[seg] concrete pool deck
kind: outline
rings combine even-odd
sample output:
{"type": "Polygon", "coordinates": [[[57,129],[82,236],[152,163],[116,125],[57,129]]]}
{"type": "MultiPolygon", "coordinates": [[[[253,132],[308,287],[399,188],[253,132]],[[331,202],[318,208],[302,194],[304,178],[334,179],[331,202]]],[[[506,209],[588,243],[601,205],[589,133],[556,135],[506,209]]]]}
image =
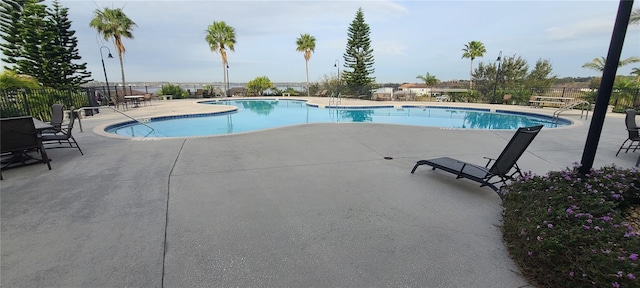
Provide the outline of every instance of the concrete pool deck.
{"type": "MultiPolygon", "coordinates": [[[[74,136],[85,153],[84,157],[75,149],[47,149],[53,170],[49,171],[43,164],[2,171],[5,179],[0,182],[1,264],[0,284],[4,287],[249,287],[528,287],[502,244],[500,199],[490,188],[479,188],[475,182],[454,179],[453,175],[420,167],[414,175],[409,172],[417,160],[445,155],[480,164],[483,156],[497,156],[515,131],[465,130],[379,124],[344,123],[302,125],[234,135],[168,139],[122,139],[95,134],[94,127],[128,120],[123,116],[103,108],[99,114],[82,119],[83,133],[76,124],[74,136]]],[[[579,163],[590,121],[581,120],[577,112],[562,115],[577,123],[569,128],[543,129],[519,161],[521,168],[540,174],[579,163]]],[[[639,152],[614,155],[626,136],[623,114],[609,114],[605,119],[594,167],[613,164],[627,169],[634,166],[639,152]]],[[[152,101],[153,105],[125,111],[134,118],[211,111],[212,106],[196,105],[194,100],[152,101]]],[[[523,107],[429,102],[422,104],[473,107],[502,107],[551,115],[554,110],[523,107]]],[[[343,105],[366,103],[384,104],[343,98],[343,105]]],[[[320,104],[328,98],[312,98],[320,104]]],[[[408,105],[412,102],[389,102],[408,105]]]]}

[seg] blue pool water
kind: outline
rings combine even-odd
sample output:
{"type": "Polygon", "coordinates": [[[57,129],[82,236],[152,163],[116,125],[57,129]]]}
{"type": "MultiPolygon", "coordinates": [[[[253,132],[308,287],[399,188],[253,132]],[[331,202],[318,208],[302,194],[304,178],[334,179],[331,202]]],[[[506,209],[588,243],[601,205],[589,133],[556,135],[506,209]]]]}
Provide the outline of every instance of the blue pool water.
{"type": "Polygon", "coordinates": [[[110,126],[105,129],[107,132],[130,137],[179,137],[217,135],[262,130],[272,128],[309,123],[331,123],[354,122],[380,123],[451,128],[515,130],[520,127],[538,125],[542,124],[546,127],[557,127],[572,124],[568,121],[561,119],[555,122],[548,116],[518,112],[502,111],[491,112],[487,109],[417,106],[404,106],[398,109],[392,106],[347,108],[343,107],[331,108],[320,108],[299,100],[254,99],[246,100],[204,101],[201,105],[228,105],[237,107],[236,111],[221,113],[211,113],[191,115],[160,117],[141,119],[142,123],[131,121],[110,126]]]}

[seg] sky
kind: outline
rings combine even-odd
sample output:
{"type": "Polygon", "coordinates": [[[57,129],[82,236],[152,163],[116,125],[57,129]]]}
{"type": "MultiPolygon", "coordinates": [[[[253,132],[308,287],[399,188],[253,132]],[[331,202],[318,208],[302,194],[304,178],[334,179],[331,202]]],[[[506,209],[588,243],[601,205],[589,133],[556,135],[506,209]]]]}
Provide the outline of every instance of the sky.
{"type": "MultiPolygon", "coordinates": [[[[60,3],[69,9],[69,16],[79,42],[78,49],[94,80],[104,81],[100,53],[102,45],[107,46],[115,58],[106,58],[108,50],[102,49],[109,82],[120,81],[120,68],[113,42],[104,40],[89,24],[96,10],[104,7],[121,8],[137,25],[133,31],[134,39],[124,39],[125,50],[124,63],[127,82],[157,81],[210,83],[223,81],[223,69],[220,55],[210,50],[205,38],[207,27],[215,21],[224,21],[236,30],[236,50],[228,52],[230,82],[245,82],[260,76],[266,76],[273,82],[306,82],[304,53],[296,51],[296,38],[306,33],[316,37],[316,47],[309,62],[309,81],[318,81],[325,75],[336,75],[342,68],[348,29],[358,9],[362,8],[366,23],[370,25],[376,83],[420,83],[416,76],[429,73],[441,80],[469,79],[470,60],[462,58],[463,45],[473,40],[484,42],[486,54],[473,62],[474,68],[480,63],[494,63],[500,52],[505,56],[521,56],[532,68],[540,58],[552,62],[554,75],[558,77],[590,77],[602,74],[580,67],[595,58],[607,55],[619,2],[615,0],[587,1],[432,1],[428,0],[416,1],[365,0],[355,1],[210,1],[146,1],[140,0],[118,1],[64,1],[60,3]]],[[[640,56],[640,25],[632,25],[628,28],[621,58],[640,56]]],[[[633,67],[640,67],[640,62],[618,69],[618,75],[628,75],[633,67]]],[[[640,7],[637,0],[633,9],[640,7]]]]}

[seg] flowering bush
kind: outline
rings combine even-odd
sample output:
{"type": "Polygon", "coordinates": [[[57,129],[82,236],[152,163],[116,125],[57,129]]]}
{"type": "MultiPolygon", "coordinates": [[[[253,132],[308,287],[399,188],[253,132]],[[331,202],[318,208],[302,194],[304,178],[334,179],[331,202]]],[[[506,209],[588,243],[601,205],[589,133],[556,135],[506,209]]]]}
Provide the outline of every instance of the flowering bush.
{"type": "Polygon", "coordinates": [[[580,174],[577,167],[551,172],[544,176],[536,176],[528,174],[503,188],[503,236],[512,257],[520,266],[523,274],[533,282],[542,287],[640,287],[640,250],[640,231],[634,230],[624,213],[629,207],[640,204],[640,183],[638,170],[621,169],[613,166],[590,171],[587,175],[580,174]]]}

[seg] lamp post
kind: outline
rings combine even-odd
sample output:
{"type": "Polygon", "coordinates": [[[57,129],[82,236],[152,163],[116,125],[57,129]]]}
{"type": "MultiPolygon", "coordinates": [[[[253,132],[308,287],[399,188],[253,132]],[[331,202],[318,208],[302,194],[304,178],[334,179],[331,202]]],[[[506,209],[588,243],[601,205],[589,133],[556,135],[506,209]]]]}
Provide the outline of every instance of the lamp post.
{"type": "Polygon", "coordinates": [[[498,67],[496,73],[496,80],[494,84],[493,96],[492,99],[491,103],[496,103],[496,93],[497,85],[499,77],[500,69],[502,58],[502,51],[500,51],[499,54],[498,58],[496,60],[498,63],[498,67]]]}
{"type": "Polygon", "coordinates": [[[231,97],[230,93],[229,92],[230,87],[228,86],[230,86],[229,82],[230,84],[229,77],[229,66],[227,62],[226,69],[226,80],[227,78],[226,89],[227,97],[231,97]]]}
{"type": "Polygon", "coordinates": [[[339,60],[336,59],[334,63],[334,67],[337,67],[337,72],[338,88],[338,93],[340,93],[340,84],[341,86],[340,77],[339,60]]]}
{"type": "MultiPolygon", "coordinates": [[[[100,49],[101,61],[105,78],[109,100],[111,100],[110,90],[109,88],[109,84],[108,80],[105,66],[102,52],[102,48],[106,48],[108,52],[108,58],[113,58],[112,54],[110,52],[109,48],[105,46],[101,46],[100,49]]],[[[116,105],[118,104],[116,103],[115,103],[116,105]]]]}

